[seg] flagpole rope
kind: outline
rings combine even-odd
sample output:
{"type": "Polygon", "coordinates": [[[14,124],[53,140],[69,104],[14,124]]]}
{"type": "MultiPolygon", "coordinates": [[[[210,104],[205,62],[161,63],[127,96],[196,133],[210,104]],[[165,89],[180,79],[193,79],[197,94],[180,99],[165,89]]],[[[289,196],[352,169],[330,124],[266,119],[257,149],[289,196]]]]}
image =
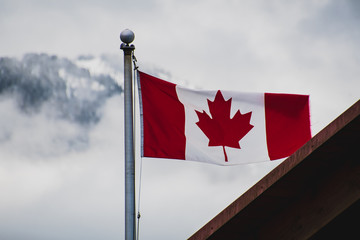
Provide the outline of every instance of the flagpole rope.
{"type": "MultiPolygon", "coordinates": [[[[136,239],[139,240],[140,219],[141,215],[140,212],[140,204],[142,176],[142,158],[140,158],[139,180],[139,184],[138,201],[138,205],[137,222],[136,239]]],[[[133,83],[133,110],[134,116],[133,118],[135,122],[136,116],[136,98],[135,93],[136,85],[135,87],[137,76],[137,71],[139,67],[137,65],[137,60],[133,52],[132,54],[132,58],[134,66],[133,83]]],[[[135,133],[135,127],[136,124],[134,122],[133,127],[133,132],[135,133]]],[[[134,135],[134,145],[135,147],[135,142],[136,134],[135,134],[134,135]]],[[[136,159],[135,151],[134,154],[134,155],[136,159]]]]}

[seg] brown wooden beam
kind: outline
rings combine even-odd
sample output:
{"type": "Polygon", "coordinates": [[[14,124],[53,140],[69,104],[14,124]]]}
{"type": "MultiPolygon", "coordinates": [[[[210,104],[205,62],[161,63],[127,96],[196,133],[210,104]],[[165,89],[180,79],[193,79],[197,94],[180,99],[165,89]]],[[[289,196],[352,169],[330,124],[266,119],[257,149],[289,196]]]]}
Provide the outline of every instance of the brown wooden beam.
{"type": "Polygon", "coordinates": [[[231,204],[191,237],[190,240],[207,239],[237,239],[242,236],[242,239],[267,237],[271,234],[284,236],[284,239],[289,239],[291,234],[296,234],[305,238],[312,235],[353,203],[359,198],[359,166],[360,156],[359,152],[360,140],[360,101],[358,101],[297,151],[231,204]]]}

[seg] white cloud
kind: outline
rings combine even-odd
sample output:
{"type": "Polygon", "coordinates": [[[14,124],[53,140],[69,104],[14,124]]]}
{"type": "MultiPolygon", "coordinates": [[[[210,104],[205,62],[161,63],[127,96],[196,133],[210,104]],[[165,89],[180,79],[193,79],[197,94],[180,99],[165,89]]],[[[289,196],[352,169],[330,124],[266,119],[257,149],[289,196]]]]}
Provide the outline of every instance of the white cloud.
{"type": "Polygon", "coordinates": [[[122,236],[123,216],[123,195],[122,132],[121,98],[117,96],[109,100],[106,106],[108,109],[104,118],[90,133],[90,147],[80,152],[68,152],[60,154],[51,152],[50,157],[43,154],[43,148],[51,149],[60,145],[47,140],[48,136],[67,135],[72,138],[72,133],[65,132],[60,120],[55,126],[43,125],[47,121],[39,114],[36,119],[13,117],[17,122],[17,133],[23,131],[21,141],[17,138],[9,140],[13,147],[26,152],[6,151],[11,148],[7,146],[2,146],[0,162],[0,189],[5,194],[0,200],[0,237],[8,237],[12,239],[77,239],[81,238],[94,239],[118,239],[122,236]],[[33,132],[21,126],[27,121],[31,121],[28,125],[33,132]],[[25,146],[31,145],[31,150],[25,146]],[[53,129],[60,126],[58,130],[53,129]]]}

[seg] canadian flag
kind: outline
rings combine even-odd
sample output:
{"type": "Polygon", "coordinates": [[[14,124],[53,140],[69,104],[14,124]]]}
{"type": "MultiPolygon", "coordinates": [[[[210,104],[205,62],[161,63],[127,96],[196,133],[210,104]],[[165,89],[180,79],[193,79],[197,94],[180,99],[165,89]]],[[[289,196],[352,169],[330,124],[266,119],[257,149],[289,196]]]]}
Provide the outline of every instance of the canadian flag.
{"type": "Polygon", "coordinates": [[[224,165],[232,165],[275,160],[289,156],[311,138],[309,103],[309,95],[262,93],[243,93],[228,91],[207,91],[191,90],[157,78],[142,72],[138,72],[138,80],[140,104],[142,134],[141,138],[142,157],[163,158],[196,161],[224,165]]]}

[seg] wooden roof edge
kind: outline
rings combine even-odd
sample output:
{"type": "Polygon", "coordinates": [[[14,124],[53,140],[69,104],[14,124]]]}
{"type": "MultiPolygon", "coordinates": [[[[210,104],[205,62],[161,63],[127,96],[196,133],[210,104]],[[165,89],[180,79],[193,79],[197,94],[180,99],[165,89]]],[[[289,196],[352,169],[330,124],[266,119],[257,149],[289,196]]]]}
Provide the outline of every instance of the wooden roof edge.
{"type": "Polygon", "coordinates": [[[201,228],[190,237],[189,240],[201,240],[206,239],[254,200],[258,197],[267,189],[276,182],[309,155],[354,119],[360,115],[360,100],[359,100],[329,124],[294,153],[260,180],[252,187],[243,194],[217,215],[201,228]]]}

